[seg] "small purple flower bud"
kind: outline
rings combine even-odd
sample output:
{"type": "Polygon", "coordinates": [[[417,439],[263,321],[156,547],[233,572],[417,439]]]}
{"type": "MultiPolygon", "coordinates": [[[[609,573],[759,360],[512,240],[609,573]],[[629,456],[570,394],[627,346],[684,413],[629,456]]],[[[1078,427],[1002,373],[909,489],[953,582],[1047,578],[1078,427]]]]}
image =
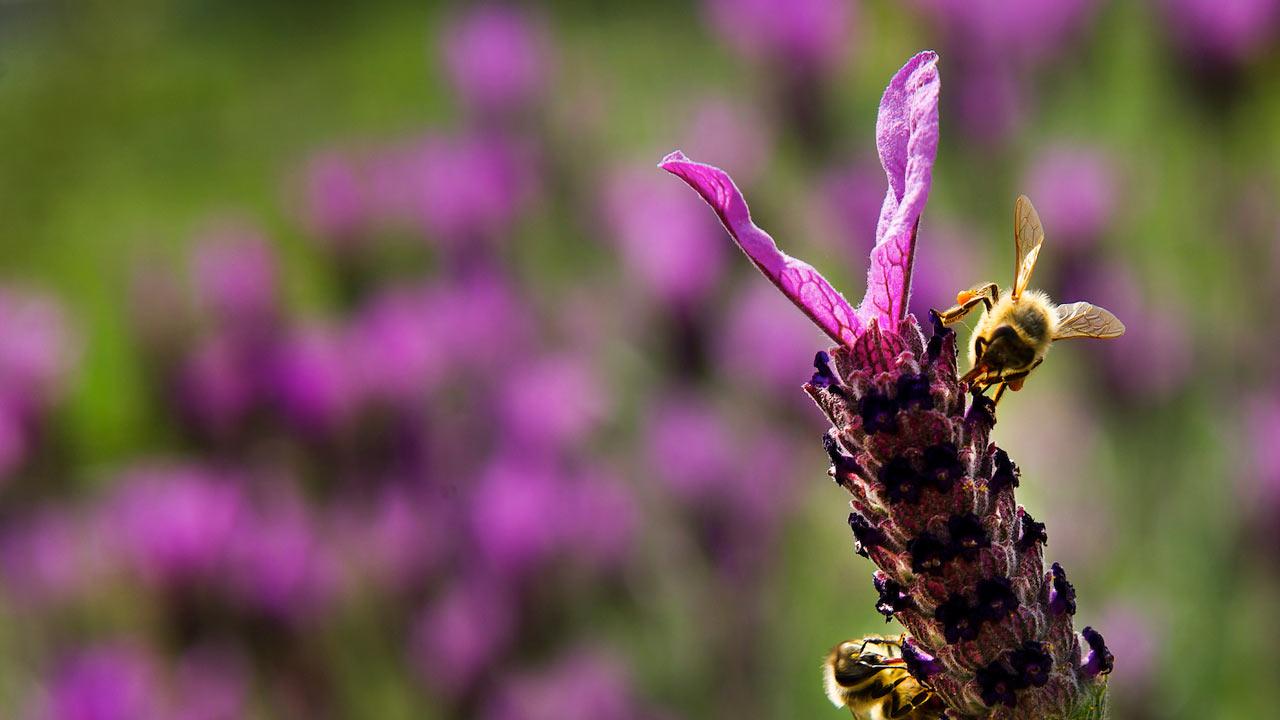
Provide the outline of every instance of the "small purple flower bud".
{"type": "Polygon", "coordinates": [[[923,651],[912,638],[908,638],[901,644],[902,656],[909,672],[918,680],[926,680],[944,670],[942,663],[935,657],[923,651]]]}
{"type": "Polygon", "coordinates": [[[991,546],[991,542],[979,519],[975,514],[970,513],[965,515],[951,517],[948,521],[948,528],[950,536],[949,551],[952,556],[960,557],[971,560],[976,556],[978,551],[991,546]]]}
{"type": "Polygon", "coordinates": [[[1107,647],[1101,634],[1092,628],[1087,626],[1083,629],[1082,634],[1090,649],[1081,668],[1082,673],[1087,677],[1093,677],[1110,673],[1113,669],[1114,657],[1107,647]]]}
{"type": "Polygon", "coordinates": [[[950,548],[943,542],[931,533],[925,532],[907,543],[907,550],[911,556],[913,573],[936,574],[941,573],[944,563],[951,558],[950,548]]]}
{"type": "Polygon", "coordinates": [[[1047,534],[1046,525],[1033,519],[1031,515],[1020,507],[1019,511],[1020,525],[1020,534],[1015,546],[1018,550],[1025,551],[1032,547],[1037,543],[1047,544],[1047,534]]]}
{"type": "Polygon", "coordinates": [[[994,461],[995,465],[993,474],[988,483],[988,492],[994,494],[1007,487],[1018,487],[1020,474],[1017,467],[1002,448],[996,448],[994,461]]]}
{"type": "Polygon", "coordinates": [[[998,622],[1017,610],[1019,603],[1018,599],[1013,591],[1009,579],[1001,577],[997,577],[984,580],[978,583],[976,592],[977,598],[977,604],[975,608],[975,615],[983,621],[992,622],[998,622]]]}
{"type": "Polygon", "coordinates": [[[831,367],[829,354],[824,351],[820,351],[815,354],[814,365],[816,371],[809,382],[816,387],[821,388],[828,388],[839,384],[838,379],[831,367]]]}
{"type": "Polygon", "coordinates": [[[854,476],[862,470],[855,459],[843,453],[839,446],[838,442],[832,434],[828,433],[823,435],[823,445],[831,461],[832,466],[830,471],[836,483],[842,485],[846,482],[851,481],[854,476]]]}
{"type": "Polygon", "coordinates": [[[984,703],[991,708],[1001,703],[1008,707],[1015,707],[1017,703],[1015,693],[1018,680],[1002,663],[996,661],[977,671],[976,678],[981,690],[981,697],[984,703]]]}
{"type": "Polygon", "coordinates": [[[892,502],[905,502],[914,504],[919,501],[921,493],[925,485],[930,481],[926,478],[920,475],[905,457],[897,457],[886,464],[881,470],[879,477],[888,499],[892,502]]]}
{"type": "Polygon", "coordinates": [[[450,23],[443,34],[443,54],[449,77],[455,91],[469,109],[483,114],[510,113],[522,110],[539,100],[546,86],[549,61],[548,43],[542,26],[517,7],[483,2],[450,23]]]}
{"type": "Polygon", "coordinates": [[[860,410],[864,431],[869,434],[880,432],[896,432],[898,427],[896,418],[899,408],[895,400],[875,390],[871,389],[864,398],[860,410]]]}
{"type": "Polygon", "coordinates": [[[929,363],[936,361],[941,356],[943,349],[943,343],[946,339],[955,335],[954,330],[943,324],[941,317],[937,312],[931,309],[929,315],[932,326],[932,333],[926,348],[926,357],[929,363]]]}
{"type": "Polygon", "coordinates": [[[1042,687],[1048,682],[1053,663],[1053,658],[1045,649],[1042,643],[1034,641],[1026,641],[1022,647],[1011,652],[1009,656],[1009,663],[1013,671],[1017,676],[1017,684],[1019,688],[1032,687],[1042,687]]]}
{"type": "Polygon", "coordinates": [[[930,446],[924,449],[923,456],[925,470],[924,474],[932,487],[943,493],[949,492],[955,482],[965,475],[965,465],[959,460],[957,448],[953,442],[947,442],[930,446]]]}
{"type": "Polygon", "coordinates": [[[897,380],[897,395],[896,399],[899,406],[904,409],[913,408],[926,409],[932,409],[934,405],[930,390],[930,379],[928,373],[923,371],[919,373],[913,373],[900,375],[897,380]]]}
{"type": "Polygon", "coordinates": [[[1056,614],[1063,614],[1074,615],[1076,610],[1075,589],[1068,581],[1064,570],[1060,564],[1055,562],[1051,565],[1052,583],[1049,593],[1049,609],[1056,614]]]}
{"type": "Polygon", "coordinates": [[[899,610],[913,606],[912,600],[899,583],[880,572],[873,574],[873,584],[879,595],[876,605],[876,611],[885,616],[886,622],[891,621],[895,613],[899,610]]]}
{"type": "Polygon", "coordinates": [[[993,400],[975,389],[970,392],[971,404],[964,418],[966,423],[987,428],[994,427],[996,421],[995,412],[995,404],[993,400]]]}
{"type": "Polygon", "coordinates": [[[953,644],[966,640],[973,640],[977,637],[980,626],[969,603],[962,595],[952,594],[947,601],[938,605],[934,614],[935,619],[943,625],[943,631],[946,641],[953,644]]]}
{"type": "Polygon", "coordinates": [[[850,513],[848,520],[849,525],[854,535],[856,543],[856,553],[864,557],[869,557],[868,548],[882,546],[886,539],[885,535],[878,529],[872,526],[868,520],[858,513],[850,513]]]}

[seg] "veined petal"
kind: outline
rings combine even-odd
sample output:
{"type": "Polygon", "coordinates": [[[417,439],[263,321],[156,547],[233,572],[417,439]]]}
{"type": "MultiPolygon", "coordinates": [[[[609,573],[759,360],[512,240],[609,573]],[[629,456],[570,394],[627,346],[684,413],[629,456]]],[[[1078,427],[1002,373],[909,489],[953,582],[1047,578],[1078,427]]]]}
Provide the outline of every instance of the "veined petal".
{"type": "Polygon", "coordinates": [[[659,167],[679,177],[696,190],[717,213],[722,223],[740,247],[758,268],[820,328],[837,342],[851,347],[861,331],[862,324],[857,314],[841,294],[810,265],[783,253],[769,235],[753,223],[745,199],[728,174],[716,167],[691,161],[677,150],[664,158],[659,167]]]}
{"type": "Polygon", "coordinates": [[[938,141],[938,102],[940,85],[936,53],[927,50],[916,55],[894,75],[882,98],[877,123],[877,146],[889,183],[876,231],[876,245],[871,253],[867,292],[857,310],[862,325],[877,317],[883,330],[895,331],[907,312],[917,227],[929,193],[938,141]]]}

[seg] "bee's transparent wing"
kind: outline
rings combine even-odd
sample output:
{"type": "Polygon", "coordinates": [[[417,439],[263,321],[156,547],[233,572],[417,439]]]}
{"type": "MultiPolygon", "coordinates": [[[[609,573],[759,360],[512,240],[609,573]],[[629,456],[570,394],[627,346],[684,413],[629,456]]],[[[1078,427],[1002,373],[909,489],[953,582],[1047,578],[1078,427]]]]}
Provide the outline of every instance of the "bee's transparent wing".
{"type": "Polygon", "coordinates": [[[1044,239],[1044,234],[1040,218],[1030,200],[1024,195],[1020,195],[1015,202],[1015,237],[1016,251],[1015,278],[1011,293],[1012,298],[1017,299],[1028,285],[1044,239]]]}
{"type": "Polygon", "coordinates": [[[1058,317],[1058,326],[1054,336],[1054,340],[1079,337],[1108,338],[1118,337],[1124,333],[1126,326],[1114,315],[1105,309],[1086,302],[1077,302],[1058,306],[1056,310],[1058,317]]]}

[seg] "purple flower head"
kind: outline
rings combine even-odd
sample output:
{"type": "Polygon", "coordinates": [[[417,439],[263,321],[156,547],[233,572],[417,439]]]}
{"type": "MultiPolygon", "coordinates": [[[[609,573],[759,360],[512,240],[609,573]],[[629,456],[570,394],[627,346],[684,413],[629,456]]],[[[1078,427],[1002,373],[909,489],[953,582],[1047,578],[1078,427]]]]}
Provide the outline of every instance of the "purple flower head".
{"type": "Polygon", "coordinates": [[[560,547],[565,527],[573,521],[566,503],[565,479],[552,463],[536,455],[513,456],[496,460],[481,476],[471,499],[470,526],[478,557],[484,561],[485,566],[502,577],[522,578],[530,575],[560,547]]]}
{"type": "Polygon", "coordinates": [[[585,439],[607,415],[611,401],[607,387],[602,383],[585,357],[565,353],[557,356],[549,356],[529,363],[519,375],[510,377],[505,391],[501,394],[503,425],[509,441],[545,451],[574,445],[585,439]]]}
{"type": "Polygon", "coordinates": [[[203,432],[217,436],[224,436],[239,428],[260,397],[258,379],[254,376],[253,363],[257,353],[247,348],[231,333],[217,332],[199,340],[197,344],[183,360],[178,370],[176,395],[180,411],[185,420],[203,432]]]}
{"type": "Polygon", "coordinates": [[[450,696],[456,696],[465,692],[498,657],[509,641],[514,629],[513,609],[508,605],[509,590],[488,580],[464,579],[448,589],[444,595],[433,602],[420,617],[414,631],[411,649],[424,679],[436,689],[450,696]]]}
{"type": "Polygon", "coordinates": [[[129,644],[95,646],[81,650],[65,658],[49,680],[44,704],[31,716],[49,720],[158,720],[161,711],[160,692],[156,669],[151,660],[139,649],[129,644]]]}
{"type": "Polygon", "coordinates": [[[345,250],[360,240],[360,236],[367,231],[371,213],[369,193],[360,169],[352,159],[338,152],[327,152],[314,157],[306,167],[303,206],[305,224],[316,237],[336,249],[345,250]]]}
{"type": "Polygon", "coordinates": [[[789,71],[811,74],[828,72],[836,68],[853,40],[854,4],[841,0],[705,0],[709,23],[725,42],[741,55],[750,59],[774,64],[789,71]]]}
{"type": "Polygon", "coordinates": [[[471,8],[444,27],[441,37],[445,67],[457,95],[469,109],[482,115],[509,114],[525,110],[540,100],[546,88],[550,62],[549,44],[543,25],[516,6],[485,3],[471,8]]]}
{"type": "Polygon", "coordinates": [[[1085,627],[1082,631],[1082,635],[1088,645],[1089,649],[1081,669],[1082,674],[1089,678],[1110,673],[1113,669],[1114,657],[1107,647],[1101,634],[1091,627],[1085,627]]]}
{"type": "Polygon", "coordinates": [[[615,174],[606,181],[603,200],[604,217],[626,267],[633,273],[645,290],[662,301],[677,306],[688,306],[705,299],[719,282],[725,267],[726,254],[713,224],[688,194],[644,172],[628,169],[615,174]]]}
{"type": "Polygon", "coordinates": [[[1052,227],[1055,246],[1078,251],[1092,247],[1108,229],[1115,211],[1115,198],[1119,196],[1117,172],[1104,152],[1090,146],[1060,145],[1042,152],[1027,173],[1026,184],[1029,196],[1038,198],[1037,209],[1046,227],[1052,227]]]}
{"type": "MultiPolygon", "coordinates": [[[[230,552],[231,557],[227,581],[229,589],[246,609],[278,620],[301,621],[311,618],[326,607],[339,581],[335,560],[323,539],[325,535],[303,500],[282,487],[277,494],[260,501],[257,506],[241,514],[230,552]]],[[[271,482],[280,485],[286,482],[284,478],[270,478],[271,482]]]]}
{"type": "Polygon", "coordinates": [[[417,217],[429,238],[455,253],[471,252],[477,242],[492,242],[502,238],[531,198],[536,180],[535,162],[528,148],[502,136],[477,134],[460,136],[431,135],[424,139],[412,153],[405,168],[417,217]]]}
{"type": "Polygon", "coordinates": [[[197,239],[192,262],[192,272],[200,306],[224,329],[236,332],[256,332],[273,322],[278,311],[276,258],[267,240],[257,229],[239,224],[228,224],[208,232],[197,239]]]}
{"type": "Polygon", "coordinates": [[[491,703],[483,717],[487,720],[637,720],[646,716],[634,694],[625,666],[615,657],[592,651],[578,651],[537,672],[517,676],[508,681],[491,703]]]}
{"type": "Polygon", "coordinates": [[[312,325],[290,331],[278,343],[269,364],[266,383],[281,414],[294,426],[304,433],[326,436],[338,431],[350,417],[357,403],[355,378],[351,367],[349,345],[346,338],[335,329],[320,325],[312,325]]]}
{"type": "Polygon", "coordinates": [[[880,569],[884,604],[911,634],[918,651],[938,661],[929,686],[957,717],[986,716],[995,705],[1017,708],[1001,718],[1070,717],[1105,688],[1080,676],[1071,616],[1050,607],[1050,594],[1065,603],[1064,591],[1044,569],[1040,543],[1016,544],[1022,524],[1014,494],[1019,481],[1017,465],[990,440],[995,420],[994,401],[962,385],[957,368],[957,338],[934,314],[933,336],[927,342],[908,306],[917,225],[928,191],[937,138],[938,77],[933,52],[914,57],[892,80],[882,103],[877,129],[881,159],[890,183],[880,217],[865,297],[856,311],[811,267],[782,253],[770,237],[752,223],[741,193],[723,172],[672,153],[660,166],[685,180],[713,207],[736,242],[763,273],[837,343],[816,359],[813,381],[804,387],[832,424],[825,445],[841,485],[851,494],[851,525],[860,547],[880,569]]]}
{"type": "Polygon", "coordinates": [[[235,478],[196,466],[149,464],[126,471],[106,505],[100,526],[106,540],[120,543],[120,551],[131,569],[147,583],[166,588],[211,581],[220,577],[226,566],[228,552],[245,508],[240,487],[235,478]]]}
{"type": "Polygon", "coordinates": [[[734,440],[713,408],[693,396],[681,395],[660,401],[651,412],[646,435],[647,465],[678,499],[694,504],[718,500],[734,470],[734,440]]]}
{"type": "Polygon", "coordinates": [[[1212,63],[1243,64],[1252,60],[1274,42],[1280,20],[1280,3],[1275,0],[1161,0],[1163,11],[1175,40],[1188,52],[1201,56],[1212,63]]]}
{"type": "Polygon", "coordinates": [[[895,331],[906,316],[917,224],[927,199],[938,138],[937,105],[939,84],[935,54],[927,51],[916,56],[894,76],[883,96],[877,123],[877,145],[889,182],[876,229],[876,245],[872,251],[866,295],[856,311],[814,268],[781,252],[771,237],[752,222],[745,200],[729,176],[719,169],[690,161],[677,151],[666,157],[659,166],[683,179],[716,211],[725,227],[748,256],[766,276],[825,332],[840,344],[852,346],[873,318],[883,330],[895,331]]]}
{"type": "Polygon", "coordinates": [[[443,289],[428,291],[393,288],[373,297],[353,318],[348,329],[348,356],[358,395],[389,405],[420,404],[427,393],[441,382],[450,364],[453,345],[441,341],[448,333],[451,318],[447,312],[454,299],[443,289]]]}
{"type": "Polygon", "coordinates": [[[28,418],[36,412],[44,409],[61,394],[63,384],[75,360],[76,344],[61,307],[50,297],[13,288],[0,288],[0,399],[21,417],[28,418]]]}

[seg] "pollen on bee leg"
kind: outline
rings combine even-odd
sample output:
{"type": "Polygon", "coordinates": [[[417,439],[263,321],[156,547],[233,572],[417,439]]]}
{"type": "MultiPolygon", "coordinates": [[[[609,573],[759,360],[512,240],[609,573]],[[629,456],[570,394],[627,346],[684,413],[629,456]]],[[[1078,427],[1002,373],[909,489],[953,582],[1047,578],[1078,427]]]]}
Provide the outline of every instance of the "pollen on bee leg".
{"type": "Polygon", "coordinates": [[[959,306],[965,304],[976,297],[976,293],[970,290],[959,291],[956,297],[956,302],[959,306]]]}

